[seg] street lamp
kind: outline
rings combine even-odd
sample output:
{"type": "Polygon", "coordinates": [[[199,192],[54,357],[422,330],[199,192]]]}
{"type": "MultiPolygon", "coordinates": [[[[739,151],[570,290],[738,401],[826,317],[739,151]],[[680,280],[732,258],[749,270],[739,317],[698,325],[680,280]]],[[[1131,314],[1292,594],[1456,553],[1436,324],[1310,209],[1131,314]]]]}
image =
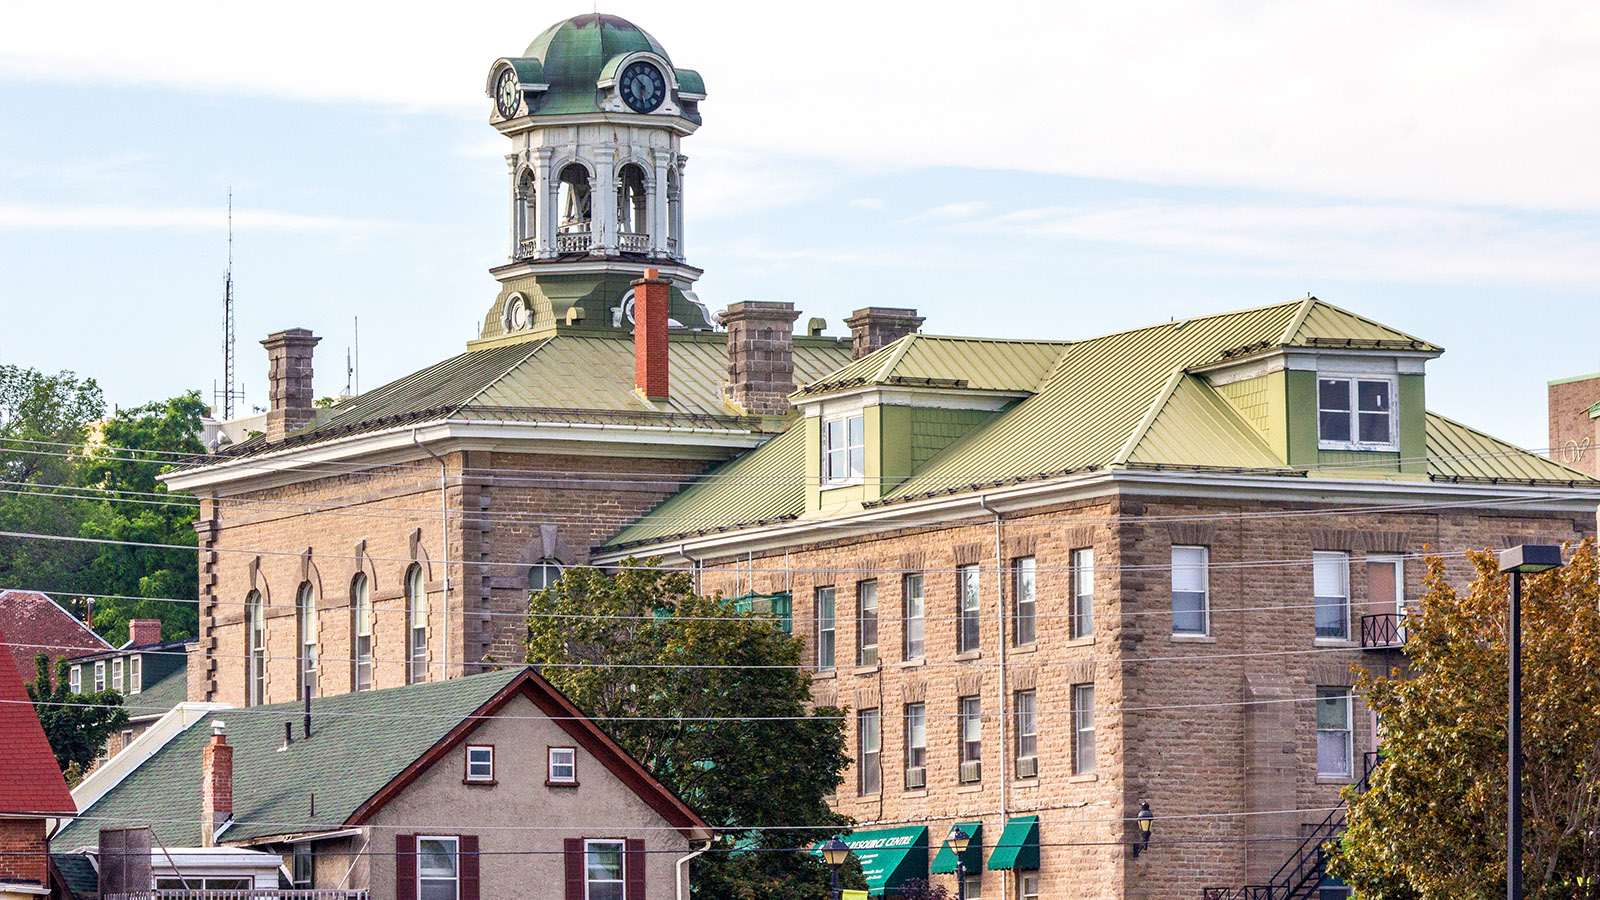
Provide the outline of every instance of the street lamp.
{"type": "Polygon", "coordinates": [[[1523,900],[1521,783],[1522,779],[1521,702],[1520,689],[1521,673],[1521,600],[1523,575],[1547,571],[1562,566],[1560,546],[1524,544],[1504,550],[1499,555],[1499,572],[1512,575],[1512,589],[1509,616],[1509,668],[1507,846],[1507,900],[1523,900]]]}
{"type": "Polygon", "coordinates": [[[835,837],[824,843],[820,849],[826,863],[831,871],[831,887],[833,900],[840,900],[841,892],[839,881],[839,870],[849,858],[851,851],[848,845],[835,837]]]}
{"type": "Polygon", "coordinates": [[[966,872],[963,855],[971,839],[969,835],[958,825],[951,829],[946,838],[946,844],[955,856],[958,887],[958,900],[965,900],[965,878],[966,872]]]}
{"type": "Polygon", "coordinates": [[[1153,814],[1147,801],[1142,801],[1141,806],[1136,816],[1136,823],[1139,834],[1139,840],[1133,846],[1133,855],[1136,859],[1142,852],[1148,848],[1153,824],[1153,814]]]}

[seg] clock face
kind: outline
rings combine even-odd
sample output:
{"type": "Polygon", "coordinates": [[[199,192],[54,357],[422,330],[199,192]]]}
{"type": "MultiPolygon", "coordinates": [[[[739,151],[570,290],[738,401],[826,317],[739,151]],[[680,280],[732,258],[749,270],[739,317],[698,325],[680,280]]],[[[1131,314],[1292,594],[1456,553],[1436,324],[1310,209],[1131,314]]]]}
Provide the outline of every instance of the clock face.
{"type": "Polygon", "coordinates": [[[658,108],[666,97],[666,81],[660,70],[650,62],[640,60],[632,63],[625,68],[619,80],[619,91],[624,102],[633,110],[640,113],[649,113],[658,108]]]}
{"type": "Polygon", "coordinates": [[[520,101],[520,94],[517,75],[513,70],[508,68],[500,76],[496,83],[495,94],[496,109],[503,118],[511,118],[516,114],[520,101]]]}

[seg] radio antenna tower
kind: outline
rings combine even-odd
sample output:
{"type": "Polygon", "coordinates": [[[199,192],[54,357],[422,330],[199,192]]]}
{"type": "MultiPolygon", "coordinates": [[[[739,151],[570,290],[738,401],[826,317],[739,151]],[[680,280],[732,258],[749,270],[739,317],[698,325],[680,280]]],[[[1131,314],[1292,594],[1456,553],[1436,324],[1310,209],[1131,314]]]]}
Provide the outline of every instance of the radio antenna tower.
{"type": "Polygon", "coordinates": [[[215,399],[220,400],[223,421],[234,418],[234,399],[243,397],[243,390],[235,390],[235,319],[232,275],[233,243],[232,192],[230,187],[228,194],[228,248],[224,303],[224,377],[222,387],[215,399]]]}

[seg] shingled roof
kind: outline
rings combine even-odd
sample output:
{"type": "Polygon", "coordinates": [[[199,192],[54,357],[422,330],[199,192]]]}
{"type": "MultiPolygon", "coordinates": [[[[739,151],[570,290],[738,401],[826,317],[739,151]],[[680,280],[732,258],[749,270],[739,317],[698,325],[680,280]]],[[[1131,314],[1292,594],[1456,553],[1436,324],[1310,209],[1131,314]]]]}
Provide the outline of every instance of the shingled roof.
{"type": "MultiPolygon", "coordinates": [[[[42,727],[21,679],[10,667],[0,665],[0,815],[28,815],[45,817],[74,816],[77,811],[42,727]]],[[[0,630],[0,643],[6,640],[4,632],[0,630]]]]}
{"type": "Polygon", "coordinates": [[[10,636],[10,649],[17,671],[25,683],[33,681],[36,671],[36,657],[42,653],[53,659],[112,649],[110,645],[80,620],[43,593],[20,590],[0,590],[0,629],[10,636]]]}

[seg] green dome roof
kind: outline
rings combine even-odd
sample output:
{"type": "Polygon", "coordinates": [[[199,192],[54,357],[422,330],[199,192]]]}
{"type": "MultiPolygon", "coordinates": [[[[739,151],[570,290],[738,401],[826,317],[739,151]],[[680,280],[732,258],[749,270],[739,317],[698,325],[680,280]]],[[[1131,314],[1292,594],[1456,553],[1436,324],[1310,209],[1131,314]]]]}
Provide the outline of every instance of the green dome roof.
{"type": "Polygon", "coordinates": [[[671,63],[666,51],[654,37],[630,22],[617,16],[594,13],[574,17],[555,24],[536,37],[523,54],[524,58],[537,58],[542,62],[543,76],[553,89],[564,87],[591,89],[600,78],[607,61],[619,55],[640,51],[651,51],[671,63]]]}

